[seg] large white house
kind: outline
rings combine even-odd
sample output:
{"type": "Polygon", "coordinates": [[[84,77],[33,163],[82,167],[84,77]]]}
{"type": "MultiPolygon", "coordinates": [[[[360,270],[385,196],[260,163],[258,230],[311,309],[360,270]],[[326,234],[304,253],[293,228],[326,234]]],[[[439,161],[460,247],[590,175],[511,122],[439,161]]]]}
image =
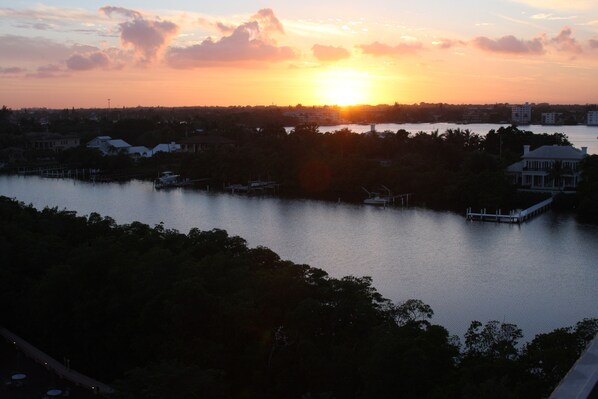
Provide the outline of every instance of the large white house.
{"type": "Polygon", "coordinates": [[[560,146],[554,145],[552,146],[546,145],[530,151],[530,145],[525,145],[523,153],[522,160],[507,167],[507,173],[513,178],[513,182],[525,188],[537,191],[558,191],[571,190],[576,188],[581,180],[580,161],[587,156],[587,147],[583,147],[579,150],[571,146],[560,146]]]}

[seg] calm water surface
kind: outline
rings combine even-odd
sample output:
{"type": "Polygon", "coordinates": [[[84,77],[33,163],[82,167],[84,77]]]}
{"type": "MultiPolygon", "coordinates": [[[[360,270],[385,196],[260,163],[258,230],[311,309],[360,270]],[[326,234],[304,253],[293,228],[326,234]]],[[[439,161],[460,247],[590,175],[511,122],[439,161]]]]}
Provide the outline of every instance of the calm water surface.
{"type": "MultiPolygon", "coordinates": [[[[588,153],[593,154],[598,154],[598,126],[587,126],[583,125],[565,126],[531,125],[520,126],[520,129],[537,133],[565,133],[574,146],[578,148],[583,147],[588,147],[588,153]]],[[[441,134],[448,129],[468,129],[472,132],[484,136],[492,129],[496,130],[502,126],[511,126],[508,124],[466,124],[444,123],[428,123],[396,124],[393,123],[389,124],[376,124],[376,131],[380,132],[389,131],[395,132],[400,129],[404,129],[411,133],[424,132],[429,133],[436,130],[441,134]]],[[[333,132],[343,128],[347,128],[357,133],[361,133],[370,131],[370,125],[350,124],[345,125],[327,126],[322,126],[318,129],[322,132],[333,132]]],[[[291,127],[286,129],[290,131],[291,127]]]]}
{"type": "Polygon", "coordinates": [[[329,203],[320,201],[249,197],[180,189],[155,192],[151,183],[136,181],[123,184],[93,184],[68,180],[33,177],[0,176],[0,194],[32,204],[39,209],[46,206],[76,210],[81,216],[93,212],[113,217],[118,223],[128,223],[136,220],[152,225],[163,222],[166,227],[186,232],[194,226],[204,230],[220,228],[246,239],[251,247],[262,245],[271,248],[283,258],[321,268],[334,277],[371,275],[377,289],[385,296],[395,301],[418,298],[431,305],[435,312],[434,321],[445,326],[453,333],[462,335],[472,319],[484,321],[495,319],[518,324],[528,336],[573,324],[585,317],[598,317],[598,226],[579,224],[573,217],[548,213],[520,226],[466,221],[462,215],[421,209],[376,208],[359,205],[329,203]]]}

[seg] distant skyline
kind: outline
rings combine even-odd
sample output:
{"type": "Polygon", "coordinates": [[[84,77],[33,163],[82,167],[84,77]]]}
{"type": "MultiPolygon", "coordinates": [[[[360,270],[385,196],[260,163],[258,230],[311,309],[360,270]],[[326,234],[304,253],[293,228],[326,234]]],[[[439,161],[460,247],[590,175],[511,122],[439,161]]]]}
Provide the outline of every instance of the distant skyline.
{"type": "Polygon", "coordinates": [[[396,2],[384,0],[350,2],[332,1],[257,1],[205,2],[173,0],[166,3],[153,0],[110,3],[94,1],[53,0],[41,2],[18,0],[0,6],[0,104],[15,108],[29,107],[68,108],[108,107],[138,106],[269,105],[326,105],[437,102],[455,103],[542,102],[565,104],[598,103],[598,2],[591,0],[504,0],[447,2],[425,0],[396,2]]]}

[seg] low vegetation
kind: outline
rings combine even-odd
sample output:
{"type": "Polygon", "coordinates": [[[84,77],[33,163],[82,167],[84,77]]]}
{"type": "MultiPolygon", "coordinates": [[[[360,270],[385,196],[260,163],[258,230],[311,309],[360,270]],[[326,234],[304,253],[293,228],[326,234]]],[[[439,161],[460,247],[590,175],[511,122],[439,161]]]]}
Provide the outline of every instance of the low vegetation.
{"type": "Polygon", "coordinates": [[[3,325],[59,359],[68,358],[72,367],[115,386],[121,398],[540,398],[548,395],[598,330],[598,320],[584,320],[574,326],[539,335],[526,344],[520,343],[522,332],[516,325],[494,321],[483,324],[473,320],[462,342],[443,327],[432,323],[433,309],[417,299],[394,305],[373,289],[370,278],[331,278],[322,270],[282,260],[268,248],[248,248],[243,238],[229,236],[223,230],[180,232],[137,222],[119,226],[112,219],[94,213],[84,217],[65,210],[45,209],[41,211],[0,196],[0,310],[3,325]]]}

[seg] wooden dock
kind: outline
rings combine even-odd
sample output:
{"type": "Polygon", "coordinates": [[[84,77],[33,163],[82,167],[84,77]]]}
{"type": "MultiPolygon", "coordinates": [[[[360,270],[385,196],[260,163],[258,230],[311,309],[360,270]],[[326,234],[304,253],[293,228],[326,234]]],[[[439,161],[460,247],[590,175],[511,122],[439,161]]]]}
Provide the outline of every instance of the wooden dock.
{"type": "Polygon", "coordinates": [[[524,210],[512,210],[508,213],[503,214],[500,209],[493,213],[488,213],[485,208],[478,212],[473,212],[471,208],[466,209],[466,220],[485,221],[504,223],[521,223],[532,218],[537,215],[543,213],[550,208],[554,198],[551,197],[524,210]]]}

